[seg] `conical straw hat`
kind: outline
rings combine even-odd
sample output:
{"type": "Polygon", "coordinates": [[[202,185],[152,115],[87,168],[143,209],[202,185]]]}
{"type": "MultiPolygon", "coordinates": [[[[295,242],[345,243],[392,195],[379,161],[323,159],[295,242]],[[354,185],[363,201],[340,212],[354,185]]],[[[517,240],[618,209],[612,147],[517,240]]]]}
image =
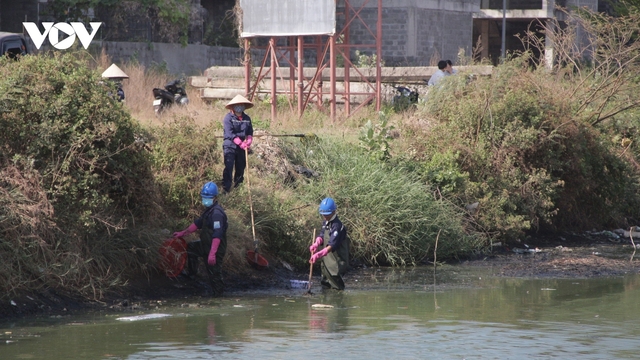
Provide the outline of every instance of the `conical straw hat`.
{"type": "Polygon", "coordinates": [[[254,104],[241,95],[237,94],[225,107],[230,110],[231,110],[234,105],[240,104],[244,104],[247,110],[254,106],[254,104]]]}
{"type": "Polygon", "coordinates": [[[104,78],[129,78],[129,76],[120,69],[116,64],[112,64],[109,68],[104,71],[101,76],[104,78]]]}

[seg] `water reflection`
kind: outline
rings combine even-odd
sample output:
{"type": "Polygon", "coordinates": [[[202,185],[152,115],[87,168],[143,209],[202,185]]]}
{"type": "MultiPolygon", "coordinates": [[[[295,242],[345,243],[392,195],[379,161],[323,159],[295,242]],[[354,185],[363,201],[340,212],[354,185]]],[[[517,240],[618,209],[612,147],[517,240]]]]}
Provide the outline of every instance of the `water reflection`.
{"type": "Polygon", "coordinates": [[[129,322],[117,321],[116,317],[133,315],[95,313],[60,319],[30,319],[1,325],[0,334],[0,359],[36,358],[61,359],[271,359],[323,357],[393,359],[433,358],[448,359],[472,359],[578,358],[588,359],[639,358],[640,334],[637,307],[640,290],[640,275],[603,279],[530,279],[496,278],[489,274],[455,268],[440,270],[434,275],[431,268],[382,271],[371,269],[358,275],[375,281],[376,286],[358,283],[356,275],[350,279],[349,290],[344,292],[314,290],[314,295],[309,297],[294,293],[259,297],[243,296],[218,299],[190,299],[188,304],[167,304],[156,311],[171,314],[168,318],[129,322]],[[314,308],[314,304],[330,304],[333,308],[314,308]]]}

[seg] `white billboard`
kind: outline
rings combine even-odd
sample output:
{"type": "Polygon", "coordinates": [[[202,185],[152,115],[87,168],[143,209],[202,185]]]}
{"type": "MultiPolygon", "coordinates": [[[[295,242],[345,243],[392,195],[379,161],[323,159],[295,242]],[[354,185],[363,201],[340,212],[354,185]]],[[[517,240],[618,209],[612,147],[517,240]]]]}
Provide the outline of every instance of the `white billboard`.
{"type": "Polygon", "coordinates": [[[240,0],[240,6],[242,10],[242,28],[241,37],[270,36],[321,35],[334,35],[336,24],[336,0],[240,0]]]}

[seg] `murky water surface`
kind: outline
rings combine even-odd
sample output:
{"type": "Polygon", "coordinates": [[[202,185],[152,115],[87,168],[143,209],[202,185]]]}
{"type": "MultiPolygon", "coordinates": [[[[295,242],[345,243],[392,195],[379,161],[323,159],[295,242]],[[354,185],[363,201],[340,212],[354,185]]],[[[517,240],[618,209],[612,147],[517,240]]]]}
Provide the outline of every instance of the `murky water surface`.
{"type": "Polygon", "coordinates": [[[348,278],[346,292],[323,291],[314,287],[312,296],[303,296],[304,290],[287,289],[261,294],[229,294],[223,299],[186,298],[182,302],[146,304],[149,310],[118,314],[92,313],[72,317],[27,319],[0,324],[0,359],[298,359],[321,358],[366,359],[640,359],[640,275],[601,279],[535,280],[491,277],[483,270],[451,267],[439,271],[435,279],[430,268],[405,270],[362,270],[348,278]],[[149,314],[165,317],[133,321],[118,318],[149,314]],[[314,304],[332,305],[332,308],[315,309],[314,304]]]}

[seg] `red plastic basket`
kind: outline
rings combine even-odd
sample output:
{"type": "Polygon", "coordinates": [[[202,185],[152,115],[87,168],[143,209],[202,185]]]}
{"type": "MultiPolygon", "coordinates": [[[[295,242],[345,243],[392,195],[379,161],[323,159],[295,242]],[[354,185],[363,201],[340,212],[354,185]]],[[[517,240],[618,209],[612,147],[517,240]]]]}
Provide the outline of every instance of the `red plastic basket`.
{"type": "Polygon", "coordinates": [[[187,243],[183,238],[179,237],[177,238],[172,238],[164,241],[159,251],[160,253],[160,266],[168,277],[175,277],[179,275],[185,267],[187,260],[187,243]]]}

